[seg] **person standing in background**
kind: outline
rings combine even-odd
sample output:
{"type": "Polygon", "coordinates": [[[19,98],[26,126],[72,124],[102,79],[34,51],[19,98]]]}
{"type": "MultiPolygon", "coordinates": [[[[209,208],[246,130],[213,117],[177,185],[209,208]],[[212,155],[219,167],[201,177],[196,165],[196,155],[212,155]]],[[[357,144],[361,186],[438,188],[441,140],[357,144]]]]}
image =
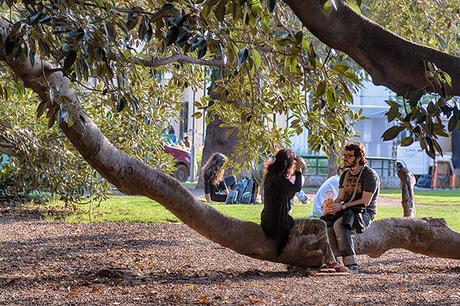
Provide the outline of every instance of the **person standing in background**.
{"type": "Polygon", "coordinates": [[[403,217],[415,217],[415,207],[414,188],[416,181],[415,176],[406,168],[400,163],[397,163],[397,174],[401,182],[402,196],[403,217]]]}

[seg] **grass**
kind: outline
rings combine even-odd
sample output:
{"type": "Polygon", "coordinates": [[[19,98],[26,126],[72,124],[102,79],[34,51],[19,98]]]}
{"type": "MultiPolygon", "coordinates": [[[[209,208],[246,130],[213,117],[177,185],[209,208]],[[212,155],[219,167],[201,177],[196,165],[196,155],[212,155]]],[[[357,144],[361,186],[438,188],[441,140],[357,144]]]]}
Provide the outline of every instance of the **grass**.
{"type": "MultiPolygon", "coordinates": [[[[77,206],[76,210],[65,217],[65,221],[70,223],[89,222],[112,222],[116,221],[123,222],[178,222],[179,220],[171,213],[158,203],[144,197],[122,196],[116,196],[108,199],[98,204],[85,204],[77,206]]],[[[208,204],[222,213],[229,216],[248,221],[260,223],[260,216],[263,206],[262,204],[238,205],[228,205],[220,203],[213,203],[208,204]]],[[[417,217],[425,217],[444,218],[451,228],[460,232],[460,207],[431,207],[427,205],[417,207],[417,217]]],[[[400,217],[402,214],[402,208],[398,207],[380,206],[378,209],[377,219],[392,217],[400,217]]],[[[311,204],[305,205],[298,204],[293,206],[292,214],[296,218],[304,218],[308,216],[312,208],[311,204]]],[[[440,202],[445,203],[444,198],[451,199],[452,195],[436,191],[434,195],[429,196],[431,204],[434,198],[440,198],[440,202]]],[[[57,202],[47,204],[50,206],[56,206],[61,205],[57,202]]],[[[456,199],[459,201],[460,197],[456,199]]]]}
{"type": "MultiPolygon", "coordinates": [[[[460,190],[415,190],[415,201],[417,206],[423,205],[442,206],[460,206],[460,190]]],[[[392,198],[401,199],[401,189],[383,189],[381,192],[381,196],[392,198]]]]}

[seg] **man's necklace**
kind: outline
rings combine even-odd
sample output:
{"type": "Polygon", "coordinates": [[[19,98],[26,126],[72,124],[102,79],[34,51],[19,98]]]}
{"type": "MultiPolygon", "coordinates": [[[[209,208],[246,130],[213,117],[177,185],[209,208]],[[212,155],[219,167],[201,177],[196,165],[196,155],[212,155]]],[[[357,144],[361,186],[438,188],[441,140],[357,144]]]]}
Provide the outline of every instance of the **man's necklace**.
{"type": "Polygon", "coordinates": [[[361,166],[354,170],[350,168],[350,174],[355,175],[359,173],[363,167],[363,165],[361,165],[361,166]]]}

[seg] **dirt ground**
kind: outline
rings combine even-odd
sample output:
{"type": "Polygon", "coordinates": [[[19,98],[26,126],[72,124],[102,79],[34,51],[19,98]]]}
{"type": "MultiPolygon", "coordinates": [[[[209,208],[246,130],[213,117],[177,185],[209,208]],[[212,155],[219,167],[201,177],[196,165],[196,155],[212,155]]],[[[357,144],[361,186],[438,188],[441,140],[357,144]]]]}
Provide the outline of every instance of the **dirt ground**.
{"type": "Polygon", "coordinates": [[[0,219],[0,305],[174,305],[201,304],[220,305],[224,304],[295,305],[305,304],[320,305],[460,305],[460,261],[426,257],[402,250],[393,250],[378,258],[372,259],[366,256],[360,256],[362,271],[357,275],[310,275],[304,272],[287,272],[284,265],[256,260],[235,253],[203,238],[183,224],[108,223],[90,224],[70,224],[42,221],[37,214],[28,214],[21,216],[4,211],[0,219]]]}

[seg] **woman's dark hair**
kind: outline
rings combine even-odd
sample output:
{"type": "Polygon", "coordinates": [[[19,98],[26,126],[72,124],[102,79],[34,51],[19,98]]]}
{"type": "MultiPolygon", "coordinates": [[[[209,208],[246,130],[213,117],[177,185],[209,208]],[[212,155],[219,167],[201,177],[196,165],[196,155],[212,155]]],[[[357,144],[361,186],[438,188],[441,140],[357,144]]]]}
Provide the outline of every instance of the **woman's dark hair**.
{"type": "Polygon", "coordinates": [[[366,154],[364,145],[360,142],[349,142],[344,148],[344,150],[349,151],[353,151],[356,158],[360,157],[361,158],[359,163],[362,165],[367,164],[366,154]]]}
{"type": "Polygon", "coordinates": [[[279,151],[278,151],[275,157],[275,159],[268,167],[266,175],[266,179],[274,178],[282,176],[284,176],[291,165],[293,164],[296,159],[294,152],[290,149],[283,149],[279,151]]]}
{"type": "Polygon", "coordinates": [[[211,184],[215,185],[217,177],[218,172],[222,169],[222,167],[227,160],[227,157],[223,154],[218,152],[213,154],[202,168],[202,172],[204,180],[207,181],[211,182],[211,184]]]}

